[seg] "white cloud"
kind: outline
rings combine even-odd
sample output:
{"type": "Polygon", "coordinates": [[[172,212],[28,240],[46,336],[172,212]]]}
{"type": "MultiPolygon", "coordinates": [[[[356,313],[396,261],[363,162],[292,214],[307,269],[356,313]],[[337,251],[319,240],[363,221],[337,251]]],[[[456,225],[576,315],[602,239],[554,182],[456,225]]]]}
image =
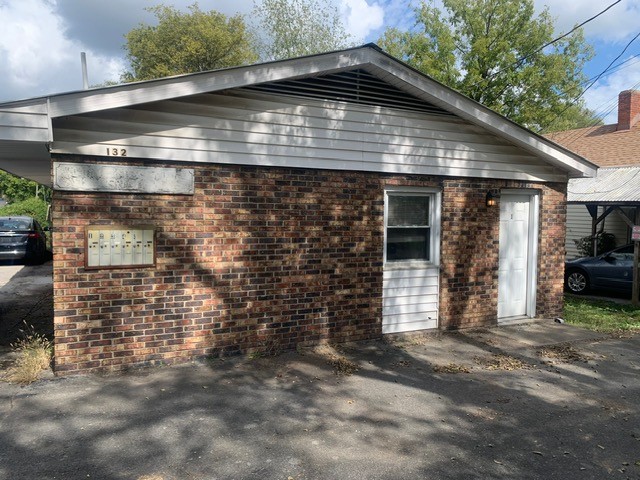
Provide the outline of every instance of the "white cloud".
{"type": "MultiPolygon", "coordinates": [[[[583,27],[587,38],[591,40],[597,40],[609,43],[620,43],[629,39],[637,33],[640,22],[640,0],[623,0],[601,15],[588,23],[583,27]]],[[[548,4],[550,13],[556,22],[556,32],[561,33],[569,31],[576,25],[583,22],[599,13],[614,2],[610,0],[605,1],[599,0],[583,0],[563,1],[535,0],[537,11],[541,11],[548,4]]]]}
{"type": "Polygon", "coordinates": [[[0,90],[3,100],[13,100],[82,88],[80,52],[85,50],[87,54],[91,83],[100,83],[108,79],[117,79],[124,66],[123,60],[95,54],[80,43],[66,38],[64,20],[54,12],[55,3],[39,0],[21,0],[23,1],[0,4],[4,27],[0,32],[0,62],[6,69],[7,74],[0,78],[0,90]]]}
{"type": "Polygon", "coordinates": [[[340,9],[345,21],[346,29],[358,42],[362,42],[372,31],[382,27],[384,20],[384,12],[381,6],[376,3],[370,4],[365,0],[342,0],[342,4],[340,9]]]}
{"type": "Polygon", "coordinates": [[[53,15],[51,5],[37,0],[24,0],[20,2],[12,2],[0,6],[4,26],[0,35],[0,49],[3,61],[8,73],[7,79],[10,84],[25,88],[31,88],[38,84],[41,78],[53,67],[68,60],[71,53],[71,43],[63,37],[61,20],[53,15]]]}
{"type": "Polygon", "coordinates": [[[617,122],[617,103],[618,95],[621,91],[640,88],[640,62],[636,59],[626,63],[627,66],[604,78],[587,91],[584,96],[587,105],[603,118],[604,124],[612,124],[617,122]]]}

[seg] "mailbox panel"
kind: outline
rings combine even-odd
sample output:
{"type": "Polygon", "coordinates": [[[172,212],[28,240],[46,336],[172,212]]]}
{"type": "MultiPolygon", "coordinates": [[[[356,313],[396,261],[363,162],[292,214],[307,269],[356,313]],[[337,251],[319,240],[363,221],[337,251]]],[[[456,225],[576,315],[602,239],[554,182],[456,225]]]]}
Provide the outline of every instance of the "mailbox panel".
{"type": "Polygon", "coordinates": [[[151,226],[115,226],[95,225],[86,227],[85,252],[85,267],[89,269],[112,268],[128,268],[155,265],[155,255],[156,249],[155,228],[151,226]]]}

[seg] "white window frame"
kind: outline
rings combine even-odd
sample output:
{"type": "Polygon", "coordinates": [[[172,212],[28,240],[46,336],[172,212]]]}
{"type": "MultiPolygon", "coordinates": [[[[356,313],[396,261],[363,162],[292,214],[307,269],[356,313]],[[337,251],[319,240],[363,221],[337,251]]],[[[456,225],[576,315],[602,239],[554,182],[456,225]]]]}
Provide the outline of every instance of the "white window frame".
{"type": "Polygon", "coordinates": [[[384,215],[384,242],[383,259],[384,267],[388,269],[402,269],[423,268],[427,266],[439,266],[440,262],[440,240],[441,218],[441,194],[440,190],[433,188],[405,187],[386,187],[385,192],[384,215]],[[430,260],[397,260],[387,261],[387,254],[388,218],[389,196],[421,196],[430,198],[429,205],[429,226],[430,230],[429,247],[429,256],[430,260]]]}

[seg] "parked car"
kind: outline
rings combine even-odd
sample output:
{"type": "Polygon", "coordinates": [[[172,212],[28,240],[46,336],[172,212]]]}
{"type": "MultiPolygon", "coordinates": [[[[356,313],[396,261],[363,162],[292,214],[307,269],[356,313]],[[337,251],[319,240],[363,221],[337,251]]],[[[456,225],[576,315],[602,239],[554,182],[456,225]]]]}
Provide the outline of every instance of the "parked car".
{"type": "Polygon", "coordinates": [[[634,248],[633,244],[629,244],[595,257],[586,257],[565,261],[565,285],[568,291],[578,294],[585,293],[593,289],[614,290],[618,292],[628,293],[632,292],[633,270],[633,256],[634,248]]]}
{"type": "Polygon", "coordinates": [[[44,230],[34,218],[26,216],[9,216],[7,217],[0,217],[0,260],[24,261],[30,263],[41,263],[45,260],[47,255],[46,244],[46,235],[44,230]]]}

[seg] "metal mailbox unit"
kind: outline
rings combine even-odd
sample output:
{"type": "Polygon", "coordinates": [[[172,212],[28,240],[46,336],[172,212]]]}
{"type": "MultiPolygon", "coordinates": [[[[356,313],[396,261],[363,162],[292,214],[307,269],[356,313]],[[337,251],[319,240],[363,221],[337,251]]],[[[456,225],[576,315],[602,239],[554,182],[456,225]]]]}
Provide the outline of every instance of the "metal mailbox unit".
{"type": "Polygon", "coordinates": [[[138,226],[134,227],[122,226],[93,225],[86,228],[85,268],[90,269],[117,268],[129,268],[155,265],[156,253],[156,247],[155,230],[153,226],[138,226]]]}

